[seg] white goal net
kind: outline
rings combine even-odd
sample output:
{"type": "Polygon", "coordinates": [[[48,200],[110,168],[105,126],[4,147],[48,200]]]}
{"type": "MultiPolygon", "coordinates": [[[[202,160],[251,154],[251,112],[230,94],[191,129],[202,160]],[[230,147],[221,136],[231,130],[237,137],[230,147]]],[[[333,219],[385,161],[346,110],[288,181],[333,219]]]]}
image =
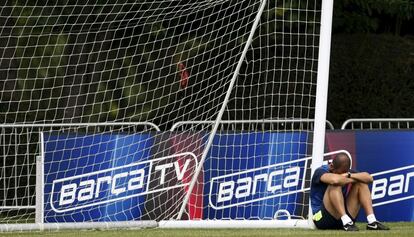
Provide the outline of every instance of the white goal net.
{"type": "Polygon", "coordinates": [[[306,220],[308,216],[308,192],[312,152],[322,155],[326,104],[327,68],[329,64],[329,23],[325,42],[321,37],[322,6],[320,0],[285,0],[281,1],[239,0],[148,0],[74,1],[7,0],[0,8],[0,158],[0,230],[58,227],[81,228],[107,226],[151,225],[157,222],[171,220],[201,221],[206,220],[244,220],[255,221],[278,220],[306,220]],[[326,43],[327,53],[321,54],[320,40],[326,43]],[[317,145],[313,142],[315,136],[322,137],[317,145]]]}

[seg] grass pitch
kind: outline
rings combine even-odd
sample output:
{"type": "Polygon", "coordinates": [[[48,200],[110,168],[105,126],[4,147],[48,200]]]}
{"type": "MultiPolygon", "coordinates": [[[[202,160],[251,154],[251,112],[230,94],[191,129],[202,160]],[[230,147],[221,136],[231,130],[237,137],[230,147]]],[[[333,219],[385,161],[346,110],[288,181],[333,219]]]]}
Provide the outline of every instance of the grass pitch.
{"type": "Polygon", "coordinates": [[[256,236],[260,237],[273,236],[293,236],[316,237],[320,237],[327,236],[331,237],[336,236],[353,236],[376,237],[386,236],[397,237],[414,236],[414,222],[399,222],[395,223],[385,223],[391,227],[391,231],[369,231],[365,230],[365,223],[359,223],[357,224],[361,231],[351,233],[339,230],[337,231],[328,231],[299,229],[162,229],[158,228],[148,229],[126,230],[96,230],[74,231],[44,232],[36,232],[2,233],[0,236],[10,237],[19,236],[23,237],[36,236],[76,237],[80,236],[95,237],[146,237],[144,236],[155,237],[161,236],[166,237],[185,237],[190,236],[203,237],[207,236],[212,237],[220,236],[231,237],[239,237],[256,236]]]}

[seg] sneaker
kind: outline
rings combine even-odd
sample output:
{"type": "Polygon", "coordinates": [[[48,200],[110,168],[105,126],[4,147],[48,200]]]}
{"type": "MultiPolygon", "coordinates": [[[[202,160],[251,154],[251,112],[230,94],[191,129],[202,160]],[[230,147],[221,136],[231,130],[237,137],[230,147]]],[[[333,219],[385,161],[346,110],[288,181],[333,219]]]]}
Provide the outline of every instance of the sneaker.
{"type": "Polygon", "coordinates": [[[351,222],[346,224],[343,226],[343,229],[346,231],[359,231],[358,227],[354,224],[356,223],[351,222]]]}
{"type": "Polygon", "coordinates": [[[367,224],[367,225],[366,229],[369,230],[389,230],[391,229],[380,222],[376,221],[370,224],[367,224]]]}

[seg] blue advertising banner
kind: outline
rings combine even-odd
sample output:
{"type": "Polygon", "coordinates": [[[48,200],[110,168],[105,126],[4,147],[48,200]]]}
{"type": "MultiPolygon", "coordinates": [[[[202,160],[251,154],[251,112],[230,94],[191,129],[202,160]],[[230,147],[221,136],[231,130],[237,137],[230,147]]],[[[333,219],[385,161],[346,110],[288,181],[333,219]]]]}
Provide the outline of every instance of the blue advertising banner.
{"type": "MultiPolygon", "coordinates": [[[[156,218],[143,211],[157,209],[159,213],[166,213],[163,203],[168,203],[167,198],[187,186],[191,180],[193,172],[197,164],[197,157],[194,153],[183,150],[175,144],[182,144],[176,139],[185,140],[195,134],[179,135],[172,133],[163,135],[163,140],[158,144],[170,143],[171,151],[161,155],[161,157],[154,157],[157,145],[151,134],[120,134],[116,135],[102,134],[44,134],[45,158],[45,222],[110,221],[135,220],[145,218],[156,218]],[[162,201],[159,206],[147,206],[146,198],[162,201]]],[[[307,151],[308,133],[238,133],[236,134],[218,134],[213,143],[213,147],[205,161],[201,180],[205,185],[196,188],[190,201],[202,205],[200,209],[191,207],[187,207],[193,218],[221,218],[272,219],[278,210],[283,209],[293,215],[301,210],[294,205],[294,201],[302,197],[304,178],[308,165],[307,151]],[[198,201],[200,194],[205,198],[202,202],[198,201]],[[222,149],[232,145],[233,149],[222,149]]],[[[172,209],[167,204],[165,208],[172,209]]]]}
{"type": "Polygon", "coordinates": [[[138,194],[145,192],[144,179],[149,172],[150,147],[152,146],[152,139],[149,134],[131,135],[120,135],[98,134],[91,135],[71,134],[63,134],[57,135],[44,133],[45,153],[44,159],[45,181],[44,193],[45,207],[44,217],[46,222],[74,222],[82,220],[109,221],[131,220],[139,217],[144,196],[138,194]],[[118,210],[129,210],[122,213],[118,210]]]}
{"type": "Polygon", "coordinates": [[[300,207],[295,206],[294,203],[302,198],[302,193],[307,164],[307,146],[309,137],[307,133],[292,132],[290,133],[252,133],[218,134],[213,143],[212,149],[209,154],[204,166],[205,173],[203,178],[207,181],[204,190],[205,195],[204,202],[204,219],[211,219],[218,218],[225,219],[273,219],[278,210],[285,210],[294,215],[303,211],[300,207]],[[233,149],[222,149],[231,146],[233,149]]]}
{"type": "MultiPolygon", "coordinates": [[[[193,140],[194,134],[163,133],[159,141],[154,138],[153,134],[78,134],[74,133],[62,134],[44,133],[45,222],[110,221],[135,220],[145,218],[156,218],[144,211],[158,208],[157,213],[166,213],[165,208],[169,208],[171,203],[165,201],[169,196],[185,191],[191,179],[205,141],[201,136],[197,136],[197,146],[193,140]],[[157,145],[171,148],[163,154],[157,153],[157,145]],[[159,200],[160,204],[154,203],[152,207],[146,199],[159,200]],[[183,144],[193,145],[188,152],[183,144]]],[[[305,210],[293,204],[307,199],[302,192],[308,172],[309,162],[305,157],[309,156],[309,134],[296,132],[276,133],[224,133],[216,135],[212,148],[206,158],[198,184],[191,195],[188,210],[190,218],[217,219],[272,219],[278,210],[286,210],[292,215],[302,214],[305,210]]],[[[353,157],[354,169],[371,173],[374,177],[374,182],[371,186],[374,209],[378,218],[384,221],[414,221],[414,131],[329,131],[327,135],[327,150],[348,149],[353,157]]],[[[365,221],[365,213],[361,212],[359,219],[365,221]]]]}
{"type": "MultiPolygon", "coordinates": [[[[361,171],[366,171],[373,175],[374,181],[371,187],[374,210],[376,214],[381,220],[388,221],[414,221],[414,132],[410,131],[359,131],[355,132],[356,146],[356,157],[358,161],[357,169],[361,171]]],[[[365,220],[364,213],[361,213],[361,219],[365,220]]]]}

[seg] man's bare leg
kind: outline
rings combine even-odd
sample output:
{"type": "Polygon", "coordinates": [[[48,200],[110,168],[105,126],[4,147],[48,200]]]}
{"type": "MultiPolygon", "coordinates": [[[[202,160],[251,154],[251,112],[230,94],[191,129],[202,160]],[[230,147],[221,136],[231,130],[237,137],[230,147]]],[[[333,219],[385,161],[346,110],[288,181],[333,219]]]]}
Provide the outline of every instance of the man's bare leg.
{"type": "Polygon", "coordinates": [[[346,201],[349,214],[354,218],[357,216],[361,206],[364,210],[367,216],[367,223],[368,221],[367,229],[374,230],[389,230],[389,228],[376,220],[373,209],[372,202],[371,194],[368,185],[364,183],[354,183],[351,188],[347,197],[346,201]]]}
{"type": "Polygon", "coordinates": [[[372,200],[370,191],[368,185],[363,183],[354,183],[351,188],[349,192],[346,200],[347,206],[348,211],[354,219],[357,216],[361,206],[364,210],[367,216],[373,214],[372,200]]]}
{"type": "Polygon", "coordinates": [[[341,186],[337,186],[329,185],[324,195],[324,197],[323,202],[326,209],[331,215],[337,219],[339,219],[344,215],[346,215],[345,205],[345,201],[342,192],[342,188],[341,186]]]}

